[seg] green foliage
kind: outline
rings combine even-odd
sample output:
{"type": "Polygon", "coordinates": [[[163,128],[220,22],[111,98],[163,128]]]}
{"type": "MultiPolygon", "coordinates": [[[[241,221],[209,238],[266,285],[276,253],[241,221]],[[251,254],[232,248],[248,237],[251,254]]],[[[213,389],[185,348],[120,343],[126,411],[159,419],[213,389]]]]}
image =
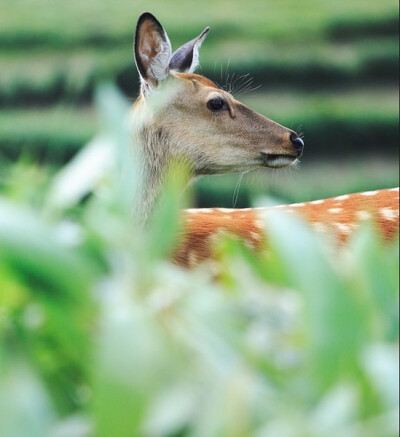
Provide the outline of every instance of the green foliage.
{"type": "Polygon", "coordinates": [[[33,188],[17,182],[28,166],[24,164],[4,178],[0,214],[0,434],[14,437],[54,435],[73,436],[275,436],[290,437],[372,436],[393,437],[398,434],[397,333],[398,315],[398,259],[396,247],[382,244],[371,227],[365,226],[352,240],[348,249],[331,251],[329,242],[317,239],[303,223],[282,215],[271,215],[265,224],[269,242],[269,253],[257,256],[237,241],[225,238],[216,248],[219,272],[217,281],[206,264],[193,271],[184,271],[167,261],[178,227],[181,181],[177,168],[172,173],[157,217],[146,230],[135,227],[130,206],[130,194],[137,181],[137,170],[130,159],[125,121],[125,105],[108,86],[99,91],[97,100],[103,115],[103,132],[55,175],[33,176],[41,195],[32,195],[33,188]]]}
{"type": "Polygon", "coordinates": [[[97,126],[97,121],[93,110],[62,105],[58,107],[0,111],[0,151],[6,157],[14,160],[24,154],[36,159],[55,164],[60,164],[71,158],[95,133],[97,126]]]}
{"type": "Polygon", "coordinates": [[[204,28],[204,20],[215,29],[216,34],[222,39],[234,28],[236,35],[278,40],[296,39],[300,35],[307,39],[319,39],[326,35],[335,37],[340,31],[340,36],[353,37],[365,37],[366,29],[371,34],[383,35],[396,32],[394,16],[399,12],[396,3],[391,0],[367,3],[363,0],[337,0],[335,4],[305,0],[301,3],[292,1],[278,2],[266,2],[262,0],[254,0],[252,9],[242,2],[216,2],[205,0],[201,3],[191,0],[185,2],[171,1],[168,9],[162,0],[139,0],[133,3],[128,0],[117,0],[109,4],[100,4],[94,0],[65,2],[46,0],[37,0],[34,5],[28,0],[18,0],[18,2],[6,2],[3,6],[3,13],[0,19],[1,39],[3,47],[11,47],[16,45],[45,46],[56,48],[81,45],[112,45],[132,36],[136,17],[148,9],[157,16],[162,16],[169,33],[182,42],[193,37],[193,28],[204,28]],[[302,20],[297,19],[305,11],[313,12],[302,15],[302,20]]]}

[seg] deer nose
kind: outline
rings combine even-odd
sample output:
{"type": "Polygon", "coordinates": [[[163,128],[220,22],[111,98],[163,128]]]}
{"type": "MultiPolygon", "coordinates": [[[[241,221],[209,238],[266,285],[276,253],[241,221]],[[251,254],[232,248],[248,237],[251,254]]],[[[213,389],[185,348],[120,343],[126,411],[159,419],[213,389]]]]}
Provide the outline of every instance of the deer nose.
{"type": "Polygon", "coordinates": [[[302,154],[304,147],[304,143],[303,141],[297,134],[293,133],[290,135],[290,139],[295,148],[295,149],[297,153],[297,157],[300,157],[302,154]]]}

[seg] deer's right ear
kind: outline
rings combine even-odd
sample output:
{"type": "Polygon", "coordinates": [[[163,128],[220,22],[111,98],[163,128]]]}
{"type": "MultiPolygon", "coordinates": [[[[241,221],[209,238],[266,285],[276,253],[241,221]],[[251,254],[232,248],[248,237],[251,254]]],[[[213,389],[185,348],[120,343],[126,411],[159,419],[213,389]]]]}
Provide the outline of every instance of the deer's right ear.
{"type": "Polygon", "coordinates": [[[180,47],[172,56],[169,66],[171,70],[175,70],[180,72],[184,72],[193,73],[198,65],[199,63],[199,50],[209,31],[211,27],[207,26],[199,36],[180,47]]]}
{"type": "Polygon", "coordinates": [[[136,28],[134,44],[134,55],[137,68],[142,82],[142,86],[146,89],[156,87],[159,82],[166,78],[169,72],[169,64],[172,52],[169,39],[165,31],[157,19],[151,14],[147,12],[140,15],[136,28]]]}

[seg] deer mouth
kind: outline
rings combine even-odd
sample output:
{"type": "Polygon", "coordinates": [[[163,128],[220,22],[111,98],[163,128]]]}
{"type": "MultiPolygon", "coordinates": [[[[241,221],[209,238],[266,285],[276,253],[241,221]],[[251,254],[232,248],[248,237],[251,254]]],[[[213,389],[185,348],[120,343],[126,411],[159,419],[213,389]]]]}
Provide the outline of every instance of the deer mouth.
{"type": "Polygon", "coordinates": [[[266,167],[275,168],[281,168],[289,166],[293,164],[297,159],[295,156],[280,154],[272,154],[262,153],[262,157],[263,163],[266,167]]]}

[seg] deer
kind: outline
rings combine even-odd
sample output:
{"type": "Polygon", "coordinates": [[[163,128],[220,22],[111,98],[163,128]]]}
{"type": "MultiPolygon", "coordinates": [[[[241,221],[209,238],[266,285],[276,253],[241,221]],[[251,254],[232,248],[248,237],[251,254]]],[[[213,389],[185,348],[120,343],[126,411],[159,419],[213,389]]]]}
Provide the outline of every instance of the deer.
{"type": "MultiPolygon", "coordinates": [[[[187,169],[187,183],[197,177],[204,175],[245,172],[262,168],[282,168],[295,165],[303,154],[304,141],[296,132],[254,111],[239,101],[231,94],[204,76],[194,73],[199,64],[199,51],[211,28],[206,27],[199,35],[173,52],[168,35],[156,17],[146,11],[139,17],[135,32],[133,49],[134,57],[140,80],[140,93],[132,108],[131,121],[132,143],[141,165],[140,183],[138,189],[136,211],[140,223],[145,225],[153,214],[172,161],[180,163],[187,169]]],[[[398,232],[399,210],[399,188],[385,190],[344,195],[338,197],[275,207],[302,217],[315,228],[336,236],[341,243],[345,242],[361,220],[369,217],[378,224],[377,229],[388,240],[393,239],[398,232]]],[[[227,209],[223,208],[186,209],[182,214],[182,228],[184,234],[174,257],[175,262],[184,267],[193,267],[212,257],[212,248],[214,237],[222,232],[230,233],[248,243],[257,250],[265,244],[263,219],[272,208],[227,209]]]]}

